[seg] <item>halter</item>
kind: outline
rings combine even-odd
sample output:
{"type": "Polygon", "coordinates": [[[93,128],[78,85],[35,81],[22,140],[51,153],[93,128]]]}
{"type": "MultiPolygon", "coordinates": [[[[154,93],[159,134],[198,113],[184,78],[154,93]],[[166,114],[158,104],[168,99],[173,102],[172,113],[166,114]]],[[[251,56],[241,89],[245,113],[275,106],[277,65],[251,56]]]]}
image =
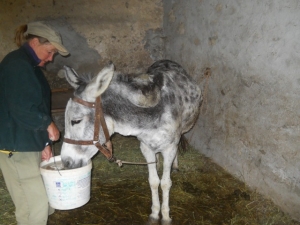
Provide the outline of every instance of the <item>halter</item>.
{"type": "Polygon", "coordinates": [[[107,127],[103,113],[101,101],[101,97],[99,96],[97,97],[95,102],[88,102],[74,96],[72,99],[73,101],[88,107],[91,108],[95,108],[95,116],[94,131],[94,135],[93,140],[77,140],[66,138],[64,136],[64,142],[69,144],[82,145],[95,145],[102,154],[110,161],[116,161],[116,160],[113,155],[112,149],[112,145],[107,127]],[[102,126],[102,129],[104,133],[106,141],[105,143],[101,145],[100,142],[100,135],[99,137],[100,126],[102,126]]]}
{"type": "Polygon", "coordinates": [[[94,135],[93,140],[77,140],[66,138],[64,136],[64,142],[69,144],[80,145],[95,145],[98,149],[110,162],[114,162],[118,164],[119,168],[120,167],[124,164],[140,165],[144,165],[157,163],[156,161],[147,163],[139,162],[134,162],[124,161],[117,159],[113,156],[112,145],[107,127],[103,113],[101,100],[100,96],[97,97],[95,102],[91,102],[85,101],[79,98],[74,96],[72,99],[73,101],[88,107],[91,108],[95,108],[95,116],[94,131],[94,135]],[[101,145],[100,143],[100,139],[99,134],[100,126],[102,126],[102,129],[104,133],[106,141],[105,143],[101,145]]]}

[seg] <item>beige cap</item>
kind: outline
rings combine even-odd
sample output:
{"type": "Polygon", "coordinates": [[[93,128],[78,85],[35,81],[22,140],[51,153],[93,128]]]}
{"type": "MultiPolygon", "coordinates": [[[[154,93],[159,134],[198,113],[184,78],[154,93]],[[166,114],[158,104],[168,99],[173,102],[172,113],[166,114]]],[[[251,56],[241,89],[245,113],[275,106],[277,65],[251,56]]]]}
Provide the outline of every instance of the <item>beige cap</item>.
{"type": "Polygon", "coordinates": [[[63,56],[67,56],[69,53],[67,49],[63,46],[60,34],[48,26],[41,22],[33,22],[27,24],[27,31],[23,34],[27,35],[30,34],[39,36],[45,38],[58,50],[59,54],[63,56]]]}

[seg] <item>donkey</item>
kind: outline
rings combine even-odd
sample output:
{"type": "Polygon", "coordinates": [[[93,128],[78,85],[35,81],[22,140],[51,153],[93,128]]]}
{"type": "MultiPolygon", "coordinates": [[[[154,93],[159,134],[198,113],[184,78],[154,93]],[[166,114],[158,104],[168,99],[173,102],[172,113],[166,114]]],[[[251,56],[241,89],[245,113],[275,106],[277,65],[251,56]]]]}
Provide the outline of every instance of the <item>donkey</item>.
{"type": "MultiPolygon", "coordinates": [[[[149,217],[149,224],[157,224],[160,218],[159,214],[161,210],[162,217],[161,224],[171,224],[171,219],[169,215],[169,193],[172,183],[170,176],[172,162],[176,160],[178,145],[181,135],[190,130],[197,119],[202,99],[202,92],[195,82],[179,64],[169,60],[160,60],[151,65],[145,74],[126,75],[116,71],[112,63],[103,68],[96,77],[86,76],[80,76],[71,68],[64,66],[67,81],[75,88],[74,98],[90,103],[95,102],[97,97],[101,96],[104,117],[110,137],[115,132],[125,136],[136,136],[140,143],[140,150],[148,163],[149,180],[152,196],[152,212],[149,217]],[[161,153],[163,157],[163,173],[160,180],[155,163],[157,153],[161,153]],[[160,204],[158,188],[161,184],[162,194],[162,204],[160,204]]],[[[96,107],[89,107],[89,104],[83,104],[71,98],[67,104],[65,114],[65,140],[88,140],[93,138],[96,107]]],[[[61,151],[61,158],[65,168],[77,168],[86,165],[91,158],[99,150],[93,145],[81,145],[77,143],[64,142],[61,151]]],[[[106,142],[104,133],[101,128],[98,142],[102,144],[106,142]]]]}

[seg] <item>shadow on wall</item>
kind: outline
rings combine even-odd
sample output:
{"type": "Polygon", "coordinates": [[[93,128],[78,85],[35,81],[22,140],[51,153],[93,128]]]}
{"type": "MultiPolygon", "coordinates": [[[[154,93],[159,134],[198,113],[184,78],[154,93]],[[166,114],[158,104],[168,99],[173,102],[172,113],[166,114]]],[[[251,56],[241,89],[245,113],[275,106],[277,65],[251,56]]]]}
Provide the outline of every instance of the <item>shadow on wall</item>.
{"type": "Polygon", "coordinates": [[[143,41],[145,42],[145,48],[150,54],[151,59],[155,61],[165,58],[164,51],[164,41],[165,37],[161,28],[153,30],[154,29],[151,29],[146,31],[146,33],[145,37],[143,41]]]}
{"type": "Polygon", "coordinates": [[[59,54],[55,56],[55,60],[47,64],[46,68],[47,72],[57,74],[58,71],[63,68],[64,65],[67,65],[75,69],[77,72],[82,73],[90,72],[95,74],[99,72],[99,62],[101,58],[99,54],[96,50],[89,47],[86,38],[77,33],[74,29],[68,22],[65,18],[57,18],[53,19],[43,19],[43,21],[56,30],[61,34],[64,46],[67,48],[70,53],[70,55],[66,57],[63,57],[59,54]]]}

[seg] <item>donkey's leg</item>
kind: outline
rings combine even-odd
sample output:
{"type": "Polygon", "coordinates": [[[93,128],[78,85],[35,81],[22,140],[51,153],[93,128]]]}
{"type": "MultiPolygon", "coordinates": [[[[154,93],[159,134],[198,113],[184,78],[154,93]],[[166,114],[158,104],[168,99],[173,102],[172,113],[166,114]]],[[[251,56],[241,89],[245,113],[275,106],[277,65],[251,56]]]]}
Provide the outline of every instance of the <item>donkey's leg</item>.
{"type": "Polygon", "coordinates": [[[140,147],[143,154],[147,162],[152,164],[148,164],[149,178],[149,182],[151,190],[152,196],[152,212],[149,217],[149,223],[152,224],[156,224],[159,220],[160,205],[158,189],[160,182],[159,176],[158,176],[156,168],[156,163],[151,163],[156,161],[156,156],[154,152],[144,144],[142,142],[140,146],[140,147]]]}
{"type": "Polygon", "coordinates": [[[178,160],[178,152],[177,152],[174,160],[172,164],[172,170],[170,170],[174,173],[178,172],[179,171],[178,160]]]}
{"type": "Polygon", "coordinates": [[[169,216],[169,210],[170,212],[169,203],[169,195],[170,189],[172,185],[172,182],[170,177],[171,169],[172,164],[176,156],[177,148],[177,146],[172,145],[165,149],[162,153],[164,159],[163,168],[163,173],[161,181],[161,185],[162,191],[163,196],[161,209],[162,217],[162,225],[167,225],[171,224],[171,219],[169,216]]]}
{"type": "Polygon", "coordinates": [[[159,154],[160,153],[156,153],[156,167],[157,171],[158,171],[160,167],[159,162],[159,157],[160,159],[159,154]]]}

